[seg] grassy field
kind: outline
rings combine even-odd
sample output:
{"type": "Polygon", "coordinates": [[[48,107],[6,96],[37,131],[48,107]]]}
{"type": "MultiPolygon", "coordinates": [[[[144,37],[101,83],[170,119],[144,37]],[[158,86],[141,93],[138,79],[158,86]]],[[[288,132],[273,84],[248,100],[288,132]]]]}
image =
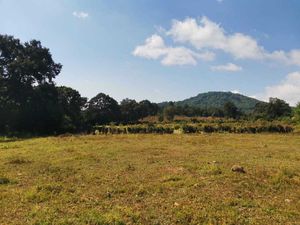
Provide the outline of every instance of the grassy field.
{"type": "Polygon", "coordinates": [[[0,140],[0,224],[91,224],[95,225],[108,224],[270,224],[300,224],[300,135],[243,134],[181,135],[152,135],[79,136],[38,138],[23,140],[0,140]],[[244,167],[247,173],[236,173],[231,171],[231,167],[236,164],[244,167]]]}

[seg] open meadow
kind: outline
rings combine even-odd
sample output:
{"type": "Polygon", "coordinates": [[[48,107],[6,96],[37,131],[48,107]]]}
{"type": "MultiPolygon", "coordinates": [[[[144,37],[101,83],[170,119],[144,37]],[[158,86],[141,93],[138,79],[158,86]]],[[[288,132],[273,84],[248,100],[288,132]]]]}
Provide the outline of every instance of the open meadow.
{"type": "Polygon", "coordinates": [[[107,135],[51,137],[13,140],[4,138],[0,140],[0,224],[89,224],[93,225],[114,224],[300,224],[300,136],[291,134],[205,134],[185,135],[126,134],[124,135],[107,135]],[[245,173],[231,172],[232,165],[244,166],[245,173]]]}

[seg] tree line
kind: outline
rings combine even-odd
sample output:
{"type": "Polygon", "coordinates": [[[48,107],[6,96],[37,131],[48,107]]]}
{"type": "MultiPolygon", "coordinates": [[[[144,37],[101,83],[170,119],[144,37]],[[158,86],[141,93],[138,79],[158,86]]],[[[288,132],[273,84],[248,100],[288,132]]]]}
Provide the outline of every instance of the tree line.
{"type": "MultiPolygon", "coordinates": [[[[62,65],[54,61],[49,49],[43,46],[40,41],[34,40],[23,43],[18,39],[7,35],[0,35],[0,134],[17,133],[46,134],[86,131],[95,125],[108,124],[113,122],[126,124],[135,123],[144,117],[157,115],[163,120],[172,120],[175,115],[196,116],[212,116],[221,117],[240,118],[244,116],[234,104],[230,102],[226,103],[223,108],[214,108],[204,109],[188,106],[183,107],[170,103],[162,108],[158,104],[145,100],[138,102],[131,99],[125,99],[118,103],[115,99],[101,92],[89,100],[81,96],[79,92],[69,87],[61,86],[57,86],[54,81],[61,71],[62,65]]],[[[292,110],[290,106],[282,100],[276,99],[271,99],[269,103],[262,103],[257,105],[251,116],[256,118],[273,119],[280,117],[292,115],[292,110]]]]}
{"type": "Polygon", "coordinates": [[[229,101],[224,104],[223,107],[217,107],[203,108],[195,107],[187,105],[183,106],[170,102],[164,107],[163,112],[164,118],[167,118],[167,120],[173,120],[176,115],[186,116],[191,117],[221,117],[237,119],[252,119],[256,120],[257,119],[272,120],[276,119],[289,118],[296,114],[298,107],[300,112],[300,106],[295,108],[294,113],[289,104],[282,100],[277,98],[270,98],[268,103],[264,102],[260,102],[255,105],[254,110],[250,113],[244,113],[239,109],[237,108],[235,104],[229,101]]]}
{"type": "Polygon", "coordinates": [[[40,41],[34,40],[23,43],[20,40],[8,35],[0,35],[0,133],[19,132],[27,132],[36,134],[47,133],[56,133],[82,131],[95,124],[103,124],[113,122],[133,122],[145,116],[157,114],[158,109],[158,105],[146,100],[137,103],[135,100],[125,99],[119,104],[114,99],[107,95],[100,93],[96,96],[88,101],[87,98],[81,96],[79,92],[69,87],[57,87],[54,81],[61,71],[62,65],[54,62],[49,49],[42,46],[40,41]]]}

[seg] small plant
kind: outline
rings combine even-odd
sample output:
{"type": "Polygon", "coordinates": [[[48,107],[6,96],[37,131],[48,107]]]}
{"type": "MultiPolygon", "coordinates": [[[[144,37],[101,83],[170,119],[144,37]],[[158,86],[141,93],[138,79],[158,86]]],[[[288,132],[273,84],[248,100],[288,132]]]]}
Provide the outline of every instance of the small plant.
{"type": "Polygon", "coordinates": [[[221,169],[218,165],[213,164],[209,164],[205,166],[202,169],[202,173],[206,174],[207,175],[218,175],[222,174],[222,170],[221,169]]]}
{"type": "Polygon", "coordinates": [[[299,176],[298,175],[295,171],[285,168],[283,168],[274,176],[273,176],[272,180],[273,186],[274,184],[276,188],[279,189],[285,186],[292,184],[295,177],[299,176]]]}
{"type": "Polygon", "coordinates": [[[10,182],[10,180],[8,178],[4,177],[0,177],[0,185],[9,184],[10,182]]]}
{"type": "Polygon", "coordinates": [[[134,165],[130,164],[128,164],[126,168],[127,171],[135,171],[136,169],[134,165]]]}
{"type": "Polygon", "coordinates": [[[176,182],[181,180],[183,178],[176,176],[168,176],[170,177],[165,177],[163,180],[163,182],[176,182]]]}
{"type": "Polygon", "coordinates": [[[31,162],[27,160],[22,158],[12,158],[9,162],[9,164],[24,164],[29,163],[31,162]]]}

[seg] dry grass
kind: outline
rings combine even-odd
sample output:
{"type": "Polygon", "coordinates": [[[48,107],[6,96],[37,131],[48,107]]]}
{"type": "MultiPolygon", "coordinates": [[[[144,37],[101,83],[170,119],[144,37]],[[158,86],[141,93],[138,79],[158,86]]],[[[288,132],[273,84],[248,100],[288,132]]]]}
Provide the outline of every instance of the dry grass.
{"type": "Polygon", "coordinates": [[[93,225],[110,224],[300,224],[300,135],[258,135],[214,134],[212,135],[137,135],[91,136],[37,138],[34,139],[7,141],[0,142],[0,224],[89,224],[93,225]],[[231,167],[237,164],[243,166],[247,173],[233,173],[231,167]]]}

